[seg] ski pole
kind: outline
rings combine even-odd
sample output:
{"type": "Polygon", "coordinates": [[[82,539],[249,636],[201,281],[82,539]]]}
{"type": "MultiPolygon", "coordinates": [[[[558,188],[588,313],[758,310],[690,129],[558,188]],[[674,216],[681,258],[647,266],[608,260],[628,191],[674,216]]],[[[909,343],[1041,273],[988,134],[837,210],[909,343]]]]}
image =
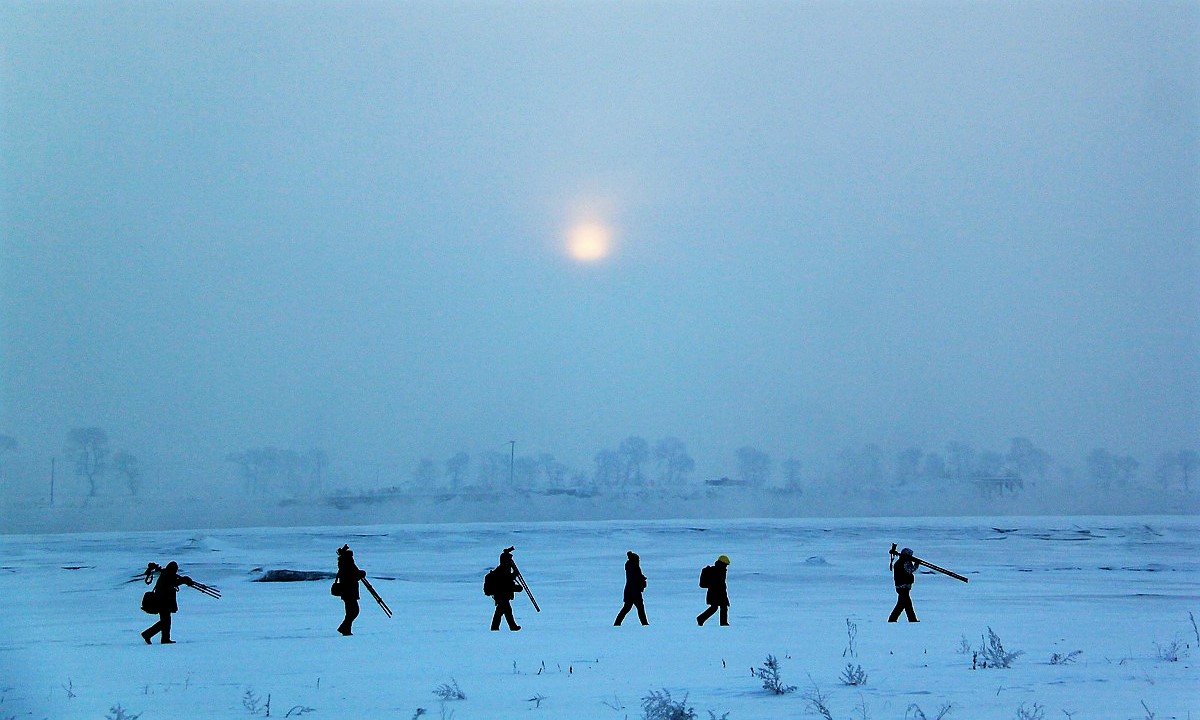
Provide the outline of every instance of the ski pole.
{"type": "Polygon", "coordinates": [[[392,612],[389,607],[364,576],[362,579],[363,584],[384,612],[388,618],[392,618],[392,612]]]}

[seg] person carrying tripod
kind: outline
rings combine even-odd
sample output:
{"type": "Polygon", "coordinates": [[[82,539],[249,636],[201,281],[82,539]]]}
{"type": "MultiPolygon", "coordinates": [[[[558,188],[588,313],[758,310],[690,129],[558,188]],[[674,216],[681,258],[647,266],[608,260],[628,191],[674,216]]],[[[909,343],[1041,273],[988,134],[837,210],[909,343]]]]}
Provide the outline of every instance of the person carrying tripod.
{"type": "Polygon", "coordinates": [[[484,581],[484,593],[492,598],[496,605],[490,628],[493,632],[499,630],[501,618],[505,619],[511,631],[519,631],[522,627],[517,625],[514,618],[511,603],[516,593],[524,591],[517,579],[517,572],[510,548],[501,552],[499,565],[486,575],[484,581]]]}
{"type": "Polygon", "coordinates": [[[913,550],[909,548],[903,548],[893,563],[894,582],[898,598],[897,602],[889,617],[887,622],[897,622],[901,612],[905,612],[908,622],[918,622],[910,595],[915,579],[915,573],[920,564],[914,557],[913,550]]]}
{"type": "Polygon", "coordinates": [[[175,561],[171,561],[164,567],[160,568],[153,564],[148,567],[146,573],[147,584],[155,569],[160,573],[152,593],[160,620],[140,634],[146,644],[151,644],[151,639],[157,634],[161,633],[160,644],[175,644],[171,637],[171,614],[178,612],[177,596],[178,588],[183,585],[195,587],[196,583],[189,577],[178,575],[179,566],[175,561]]]}
{"type": "Polygon", "coordinates": [[[335,583],[338,593],[345,605],[345,616],[337,631],[344,636],[352,636],[352,623],[360,613],[359,602],[359,581],[366,577],[366,573],[357,567],[353,558],[353,553],[346,544],[337,551],[337,563],[338,567],[335,583]]]}

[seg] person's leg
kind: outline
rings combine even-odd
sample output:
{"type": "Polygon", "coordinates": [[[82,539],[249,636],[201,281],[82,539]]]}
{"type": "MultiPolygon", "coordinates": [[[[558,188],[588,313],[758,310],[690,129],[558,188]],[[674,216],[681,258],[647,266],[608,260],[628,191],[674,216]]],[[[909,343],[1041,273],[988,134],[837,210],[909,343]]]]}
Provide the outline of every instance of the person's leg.
{"type": "Polygon", "coordinates": [[[163,622],[160,615],[160,620],[150,627],[141,633],[141,636],[147,644],[151,644],[151,638],[162,630],[163,626],[163,622]]]}
{"type": "Polygon", "coordinates": [[[343,598],[345,606],[345,617],[338,629],[339,633],[347,636],[352,635],[352,624],[359,614],[360,610],[358,599],[348,598],[343,598]]]}
{"type": "Polygon", "coordinates": [[[504,614],[504,612],[499,601],[497,601],[495,610],[490,627],[490,630],[495,631],[499,631],[500,621],[504,614]]]}
{"type": "Polygon", "coordinates": [[[629,602],[625,602],[615,619],[614,626],[620,626],[624,619],[632,608],[633,604],[629,602]]]}
{"type": "Polygon", "coordinates": [[[908,622],[918,622],[912,602],[910,591],[905,591],[904,598],[905,606],[904,608],[908,622]]]}
{"type": "Polygon", "coordinates": [[[897,622],[899,616],[904,609],[904,591],[897,589],[898,598],[896,603],[888,618],[887,622],[897,622]]]}
{"type": "Polygon", "coordinates": [[[720,626],[729,626],[728,617],[728,606],[723,604],[720,608],[720,626]]]}
{"type": "Polygon", "coordinates": [[[170,638],[171,633],[171,624],[172,620],[170,612],[164,612],[160,614],[161,636],[160,644],[171,644],[175,642],[170,638]]]}
{"type": "Polygon", "coordinates": [[[708,619],[718,611],[718,607],[714,605],[710,605],[706,610],[697,617],[697,621],[699,625],[703,625],[708,619]]]}
{"type": "Polygon", "coordinates": [[[637,608],[639,620],[644,627],[649,624],[647,618],[645,610],[643,601],[640,600],[635,603],[635,607],[637,608]]]}

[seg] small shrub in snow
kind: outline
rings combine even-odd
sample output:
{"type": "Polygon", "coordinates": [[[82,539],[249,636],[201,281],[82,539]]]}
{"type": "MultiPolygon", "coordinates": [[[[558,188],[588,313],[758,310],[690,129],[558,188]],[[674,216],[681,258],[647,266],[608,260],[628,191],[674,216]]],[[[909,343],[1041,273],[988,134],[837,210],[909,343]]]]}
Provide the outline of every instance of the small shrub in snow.
{"type": "Polygon", "coordinates": [[[687,695],[680,700],[673,699],[669,691],[665,689],[659,691],[651,691],[649,695],[642,697],[643,720],[695,720],[696,716],[694,709],[687,706],[687,695]]]}
{"type": "MultiPolygon", "coordinates": [[[[911,720],[930,720],[918,705],[914,704],[910,704],[906,710],[905,716],[905,720],[913,719],[911,720]]],[[[950,714],[953,706],[949,702],[939,707],[939,709],[933,720],[941,720],[950,714]]]]}
{"type": "Polygon", "coordinates": [[[1019,706],[1016,714],[1017,720],[1044,720],[1045,716],[1044,707],[1038,703],[1034,702],[1031,708],[1026,708],[1023,703],[1019,706]]]}
{"type": "Polygon", "coordinates": [[[972,648],[970,643],[966,636],[962,635],[960,638],[960,644],[956,651],[959,654],[966,655],[972,653],[972,648]]]}
{"type": "Polygon", "coordinates": [[[465,694],[458,685],[455,679],[452,678],[450,684],[444,683],[434,689],[433,694],[444,701],[459,700],[466,700],[465,694]]]}
{"type": "Polygon", "coordinates": [[[848,663],[843,671],[841,675],[841,680],[845,685],[854,686],[866,685],[867,675],[861,665],[856,665],[848,663]]]}
{"type": "Polygon", "coordinates": [[[1078,656],[1082,654],[1082,650],[1076,650],[1066,654],[1054,653],[1050,658],[1050,665],[1061,665],[1072,664],[1078,656]]]}
{"type": "Polygon", "coordinates": [[[762,680],[762,687],[776,695],[781,695],[796,691],[796,686],[784,684],[781,678],[779,662],[775,656],[768,654],[764,666],[752,670],[753,675],[762,680]]]}
{"type": "Polygon", "coordinates": [[[135,714],[129,714],[120,704],[114,705],[116,706],[111,707],[108,715],[106,715],[106,720],[137,720],[141,715],[141,713],[135,714]]]}
{"type": "Polygon", "coordinates": [[[1158,659],[1169,662],[1176,662],[1188,656],[1190,649],[1186,643],[1185,644],[1177,634],[1174,639],[1169,643],[1162,645],[1155,643],[1157,650],[1158,659]]]}
{"type": "Polygon", "coordinates": [[[973,651],[972,668],[1010,668],[1013,661],[1025,652],[1021,651],[1006,651],[999,638],[989,626],[987,631],[987,635],[979,649],[973,651]]]}
{"type": "Polygon", "coordinates": [[[857,657],[856,639],[858,630],[857,625],[848,618],[846,618],[846,622],[848,639],[848,644],[846,649],[843,653],[843,657],[857,657]]]}
{"type": "Polygon", "coordinates": [[[242,698],[243,707],[252,715],[257,715],[264,712],[266,716],[270,716],[270,695],[268,695],[265,705],[262,701],[261,697],[254,692],[252,688],[247,688],[242,698]]]}
{"type": "Polygon", "coordinates": [[[800,697],[806,701],[806,712],[818,715],[826,720],[833,720],[832,714],[828,706],[828,697],[821,692],[818,686],[814,683],[813,688],[805,693],[800,697]]]}

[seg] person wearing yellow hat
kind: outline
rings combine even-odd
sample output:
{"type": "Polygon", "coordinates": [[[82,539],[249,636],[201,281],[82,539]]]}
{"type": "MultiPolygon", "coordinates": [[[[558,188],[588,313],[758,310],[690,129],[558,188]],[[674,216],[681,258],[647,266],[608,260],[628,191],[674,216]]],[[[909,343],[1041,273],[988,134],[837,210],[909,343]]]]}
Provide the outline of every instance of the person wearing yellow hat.
{"type": "Polygon", "coordinates": [[[698,625],[702,626],[712,616],[720,611],[720,626],[728,626],[728,609],[730,605],[726,583],[727,569],[730,564],[729,556],[721,555],[716,561],[714,565],[706,566],[702,571],[700,577],[700,587],[707,588],[706,601],[709,607],[696,618],[698,625]]]}

